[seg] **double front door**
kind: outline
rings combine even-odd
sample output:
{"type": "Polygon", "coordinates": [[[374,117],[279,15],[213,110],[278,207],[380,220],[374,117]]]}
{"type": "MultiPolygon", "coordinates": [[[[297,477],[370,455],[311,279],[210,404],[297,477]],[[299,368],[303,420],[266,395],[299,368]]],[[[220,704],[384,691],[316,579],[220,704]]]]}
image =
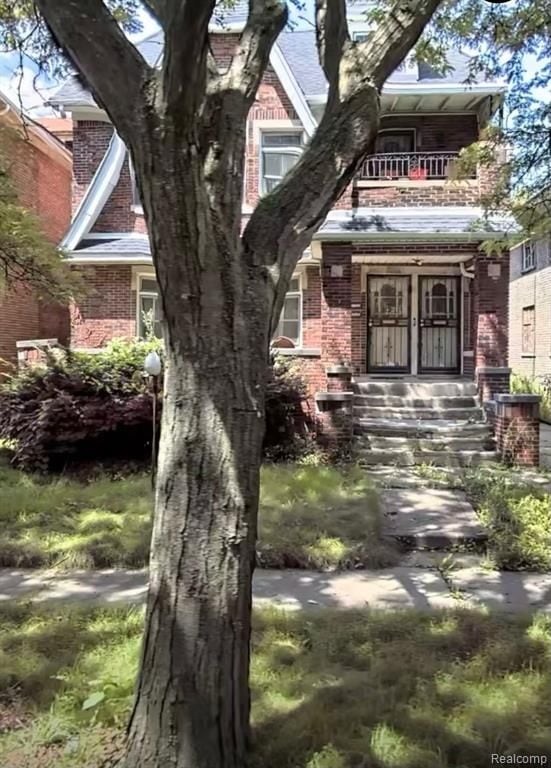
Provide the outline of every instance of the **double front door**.
{"type": "Polygon", "coordinates": [[[460,317],[460,278],[453,276],[370,275],[367,282],[368,312],[368,331],[367,335],[368,351],[368,372],[375,373],[459,373],[460,317]]]}

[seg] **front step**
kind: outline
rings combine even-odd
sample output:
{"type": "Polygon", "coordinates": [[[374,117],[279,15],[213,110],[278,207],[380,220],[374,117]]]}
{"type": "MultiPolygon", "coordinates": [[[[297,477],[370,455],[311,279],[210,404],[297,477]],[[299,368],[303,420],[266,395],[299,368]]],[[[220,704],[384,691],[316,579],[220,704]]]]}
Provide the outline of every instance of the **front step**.
{"type": "Polygon", "coordinates": [[[473,467],[495,462],[499,459],[495,451],[466,450],[456,451],[431,451],[387,450],[373,450],[360,448],[357,452],[357,458],[359,463],[367,466],[380,465],[409,466],[424,464],[430,464],[434,466],[449,467],[473,467]]]}
{"type": "Polygon", "coordinates": [[[413,419],[422,420],[462,420],[475,422],[483,420],[483,411],[481,407],[463,408],[418,408],[414,407],[392,408],[385,406],[367,406],[354,404],[354,415],[356,419],[369,418],[381,420],[382,419],[392,419],[409,420],[413,419]]]}
{"type": "Polygon", "coordinates": [[[457,436],[478,436],[481,440],[491,435],[490,428],[486,423],[466,420],[426,420],[398,419],[394,420],[363,418],[356,419],[354,430],[358,436],[363,434],[394,437],[393,436],[435,438],[443,438],[457,436]]]}
{"type": "Polygon", "coordinates": [[[415,398],[424,399],[436,397],[475,397],[478,393],[474,382],[465,380],[445,381],[429,381],[379,380],[356,378],[353,382],[354,391],[360,395],[381,396],[397,396],[401,398],[415,398]]]}
{"type": "Polygon", "coordinates": [[[494,441],[488,436],[482,439],[478,436],[464,437],[446,437],[426,438],[394,436],[393,437],[383,436],[364,435],[358,439],[358,446],[375,451],[391,451],[430,452],[485,451],[494,449],[494,441]]]}
{"type": "Polygon", "coordinates": [[[471,396],[455,396],[415,398],[406,397],[402,397],[395,395],[377,395],[355,394],[354,399],[355,405],[360,406],[394,408],[427,408],[439,410],[451,408],[474,408],[478,406],[477,400],[471,396]]]}

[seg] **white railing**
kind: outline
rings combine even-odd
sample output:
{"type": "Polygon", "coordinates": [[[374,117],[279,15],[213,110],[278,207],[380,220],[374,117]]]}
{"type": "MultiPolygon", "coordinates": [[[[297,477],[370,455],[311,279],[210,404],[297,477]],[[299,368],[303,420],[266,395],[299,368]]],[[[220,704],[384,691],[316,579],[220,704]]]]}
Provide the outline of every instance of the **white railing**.
{"type": "Polygon", "coordinates": [[[458,152],[414,152],[412,153],[380,153],[368,156],[363,163],[358,176],[359,180],[382,180],[407,179],[421,181],[427,179],[448,179],[452,174],[452,168],[458,157],[458,152]]]}

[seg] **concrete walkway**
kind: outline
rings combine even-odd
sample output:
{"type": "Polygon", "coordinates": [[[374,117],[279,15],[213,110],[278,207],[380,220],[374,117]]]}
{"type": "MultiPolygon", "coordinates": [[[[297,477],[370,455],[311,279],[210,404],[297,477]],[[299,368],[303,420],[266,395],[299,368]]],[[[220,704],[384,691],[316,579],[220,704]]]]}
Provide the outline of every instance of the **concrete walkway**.
{"type": "MultiPolygon", "coordinates": [[[[409,566],[373,571],[358,571],[339,573],[325,573],[295,570],[257,570],[254,579],[255,605],[274,604],[294,609],[322,607],[351,608],[365,607],[394,609],[415,607],[424,610],[462,606],[483,606],[511,611],[541,610],[551,614],[551,574],[509,573],[485,571],[478,567],[462,568],[443,575],[436,569],[409,566]]],[[[145,600],[148,573],[144,570],[133,571],[115,570],[61,572],[14,569],[0,569],[0,601],[25,598],[39,602],[68,601],[139,604],[145,600]]]]}

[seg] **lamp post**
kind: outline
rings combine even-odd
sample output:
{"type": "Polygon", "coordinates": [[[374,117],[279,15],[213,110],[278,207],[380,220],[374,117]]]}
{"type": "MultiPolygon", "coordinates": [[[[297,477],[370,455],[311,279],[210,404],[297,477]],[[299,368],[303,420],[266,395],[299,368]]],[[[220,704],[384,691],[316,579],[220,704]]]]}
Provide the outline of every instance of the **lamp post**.
{"type": "Polygon", "coordinates": [[[151,480],[152,488],[155,488],[156,464],[157,419],[158,380],[162,369],[162,363],[159,355],[155,351],[151,351],[147,355],[144,362],[144,369],[149,378],[150,385],[152,393],[152,437],[151,460],[151,480]]]}

